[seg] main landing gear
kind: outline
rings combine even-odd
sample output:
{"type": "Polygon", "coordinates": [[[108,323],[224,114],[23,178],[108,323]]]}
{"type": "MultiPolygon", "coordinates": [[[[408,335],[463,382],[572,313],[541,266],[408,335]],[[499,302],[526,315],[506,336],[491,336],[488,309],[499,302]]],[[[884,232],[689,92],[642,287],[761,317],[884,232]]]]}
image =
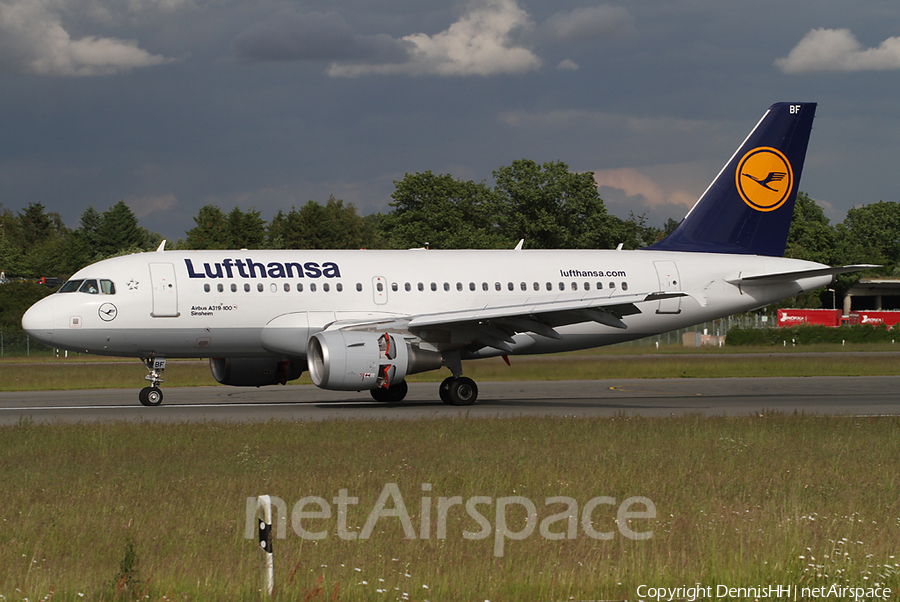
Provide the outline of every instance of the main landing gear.
{"type": "Polygon", "coordinates": [[[441,384],[439,390],[440,398],[445,404],[459,406],[466,406],[474,404],[477,399],[478,391],[476,383],[470,378],[459,376],[460,377],[452,376],[445,379],[441,384]]]}
{"type": "Polygon", "coordinates": [[[143,388],[139,394],[139,399],[142,405],[147,406],[159,406],[163,400],[163,394],[159,386],[163,381],[161,374],[165,369],[166,363],[166,358],[152,355],[148,358],[142,360],[150,373],[144,378],[150,382],[150,386],[143,388]]]}
{"type": "Polygon", "coordinates": [[[408,392],[408,385],[405,380],[400,382],[387,388],[379,387],[370,391],[371,395],[376,402],[400,402],[405,398],[408,392]]]}

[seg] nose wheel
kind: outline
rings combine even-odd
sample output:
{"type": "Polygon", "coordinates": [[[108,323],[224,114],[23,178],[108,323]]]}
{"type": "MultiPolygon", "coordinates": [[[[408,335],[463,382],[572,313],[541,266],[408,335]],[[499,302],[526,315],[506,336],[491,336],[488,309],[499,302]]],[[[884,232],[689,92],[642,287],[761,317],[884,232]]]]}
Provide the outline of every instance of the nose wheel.
{"type": "Polygon", "coordinates": [[[163,400],[163,394],[159,386],[163,381],[161,375],[166,366],[166,358],[152,355],[150,357],[143,360],[148,370],[149,374],[144,379],[150,381],[150,386],[143,388],[139,394],[139,400],[142,405],[152,407],[159,406],[163,400]]]}
{"type": "Polygon", "coordinates": [[[152,386],[150,387],[146,387],[141,390],[139,394],[139,399],[142,405],[151,407],[158,406],[162,403],[163,397],[163,393],[159,387],[152,386]]]}

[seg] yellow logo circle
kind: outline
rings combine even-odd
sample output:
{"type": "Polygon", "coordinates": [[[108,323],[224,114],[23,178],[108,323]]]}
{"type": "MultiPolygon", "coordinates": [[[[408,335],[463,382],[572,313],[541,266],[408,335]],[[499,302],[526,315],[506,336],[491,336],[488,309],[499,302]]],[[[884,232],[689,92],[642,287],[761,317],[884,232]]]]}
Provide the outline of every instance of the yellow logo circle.
{"type": "Polygon", "coordinates": [[[755,210],[766,212],[775,210],[782,206],[790,194],[793,184],[793,174],[791,166],[785,155],[776,149],[768,147],[758,147],[746,153],[739,162],[735,176],[737,189],[743,201],[755,210]]]}

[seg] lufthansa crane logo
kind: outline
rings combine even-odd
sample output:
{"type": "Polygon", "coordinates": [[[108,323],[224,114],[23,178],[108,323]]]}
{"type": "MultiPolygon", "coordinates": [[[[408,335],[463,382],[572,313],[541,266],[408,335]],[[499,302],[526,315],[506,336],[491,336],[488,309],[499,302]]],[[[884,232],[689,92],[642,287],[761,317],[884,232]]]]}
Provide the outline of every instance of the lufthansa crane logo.
{"type": "Polygon", "coordinates": [[[116,306],[111,303],[103,303],[98,310],[98,314],[101,319],[106,322],[112,321],[116,318],[117,314],[117,310],[116,306]]]}
{"type": "Polygon", "coordinates": [[[764,212],[773,211],[781,207],[789,196],[793,186],[793,174],[791,166],[785,155],[776,149],[768,147],[758,147],[746,153],[739,162],[735,176],[737,189],[744,202],[755,210],[764,212]]]}

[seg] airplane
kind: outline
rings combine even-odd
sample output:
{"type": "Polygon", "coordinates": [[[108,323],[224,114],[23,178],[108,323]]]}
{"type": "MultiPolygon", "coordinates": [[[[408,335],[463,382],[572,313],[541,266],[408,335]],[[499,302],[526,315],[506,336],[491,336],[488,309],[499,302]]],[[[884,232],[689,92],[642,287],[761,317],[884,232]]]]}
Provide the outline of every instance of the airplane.
{"type": "Polygon", "coordinates": [[[149,384],[138,395],[143,406],[160,406],[162,375],[168,358],[208,358],[212,374],[219,383],[237,386],[282,385],[308,371],[314,384],[325,390],[369,391],[377,402],[400,402],[406,397],[408,375],[447,367],[451,374],[437,387],[442,402],[463,407],[477,401],[477,383],[463,375],[462,360],[571,351],[613,344],[671,331],[764,306],[832,283],[836,275],[872,266],[831,266],[783,257],[817,103],[801,102],[773,104],[670,236],[639,250],[524,250],[522,244],[507,250],[277,250],[165,251],[165,240],[156,251],[106,259],[79,270],[55,293],[35,303],[22,318],[23,328],[37,341],[56,348],[95,354],[141,358],[147,367],[149,384]]]}

